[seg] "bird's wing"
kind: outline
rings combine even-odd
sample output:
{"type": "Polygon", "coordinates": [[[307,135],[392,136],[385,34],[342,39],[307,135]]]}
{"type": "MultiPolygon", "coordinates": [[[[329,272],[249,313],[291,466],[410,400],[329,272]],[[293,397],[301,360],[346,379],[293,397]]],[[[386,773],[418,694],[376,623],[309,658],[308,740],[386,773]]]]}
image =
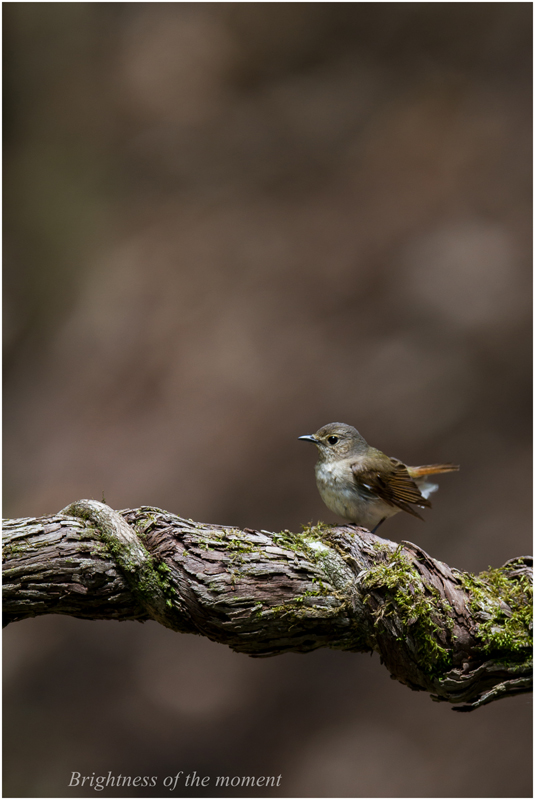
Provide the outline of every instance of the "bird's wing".
{"type": "Polygon", "coordinates": [[[418,518],[423,519],[410,504],[414,504],[420,507],[431,507],[431,502],[422,495],[416,484],[411,478],[405,465],[396,459],[390,457],[387,463],[382,463],[380,471],[372,466],[364,466],[356,461],[352,466],[353,475],[357,484],[391,505],[397,507],[418,518]]]}

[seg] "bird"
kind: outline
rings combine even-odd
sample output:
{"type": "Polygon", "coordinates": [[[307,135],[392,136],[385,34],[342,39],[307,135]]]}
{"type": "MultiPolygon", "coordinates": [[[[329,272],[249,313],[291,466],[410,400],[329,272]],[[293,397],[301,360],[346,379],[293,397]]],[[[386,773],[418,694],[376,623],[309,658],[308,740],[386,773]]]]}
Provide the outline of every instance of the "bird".
{"type": "Polygon", "coordinates": [[[323,426],[314,434],[302,435],[298,439],[313,442],[317,447],[319,456],[315,469],[317,486],[322,499],[328,508],[354,525],[365,528],[374,533],[385,520],[402,511],[423,520],[416,508],[431,508],[430,495],[438,489],[438,485],[427,480],[430,475],[458,471],[460,466],[448,463],[411,467],[369,445],[359,432],[352,425],[336,422],[323,426]]]}

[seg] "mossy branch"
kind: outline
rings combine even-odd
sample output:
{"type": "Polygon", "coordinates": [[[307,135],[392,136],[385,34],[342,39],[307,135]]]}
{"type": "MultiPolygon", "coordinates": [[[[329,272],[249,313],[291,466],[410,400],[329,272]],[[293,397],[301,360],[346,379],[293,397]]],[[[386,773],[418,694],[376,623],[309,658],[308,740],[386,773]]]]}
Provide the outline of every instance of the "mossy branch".
{"type": "Polygon", "coordinates": [[[496,699],[532,690],[532,557],[513,558],[502,567],[473,575],[449,567],[410,542],[392,543],[355,526],[308,526],[300,533],[258,531],[197,523],[149,506],[117,512],[100,502],[81,500],[52,517],[9,520],[4,523],[4,624],[40,614],[59,613],[90,619],[155,620],[178,632],[201,634],[250,656],[270,656],[290,651],[306,652],[322,647],[361,652],[377,651],[393,677],[413,689],[429,692],[433,699],[457,704],[455,710],[471,710],[496,699]]]}

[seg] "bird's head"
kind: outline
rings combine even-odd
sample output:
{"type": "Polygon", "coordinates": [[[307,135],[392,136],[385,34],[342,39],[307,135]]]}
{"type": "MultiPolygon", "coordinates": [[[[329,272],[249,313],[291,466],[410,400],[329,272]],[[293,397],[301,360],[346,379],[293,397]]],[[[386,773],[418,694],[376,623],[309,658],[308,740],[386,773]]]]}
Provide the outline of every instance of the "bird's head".
{"type": "Polygon", "coordinates": [[[332,461],[352,456],[356,456],[365,454],[368,448],[368,444],[355,428],[347,424],[335,422],[327,424],[318,430],[315,434],[300,436],[299,439],[315,443],[318,449],[320,461],[332,461]]]}

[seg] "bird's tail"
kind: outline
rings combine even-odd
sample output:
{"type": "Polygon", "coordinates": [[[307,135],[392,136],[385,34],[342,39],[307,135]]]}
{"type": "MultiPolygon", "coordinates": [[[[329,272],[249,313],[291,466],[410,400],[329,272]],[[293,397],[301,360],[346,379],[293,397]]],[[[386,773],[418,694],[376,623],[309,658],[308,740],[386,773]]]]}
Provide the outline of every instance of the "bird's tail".
{"type": "Polygon", "coordinates": [[[457,465],[445,463],[445,464],[428,465],[415,467],[407,467],[409,474],[412,478],[419,478],[427,475],[451,472],[458,471],[460,467],[457,465]]]}

